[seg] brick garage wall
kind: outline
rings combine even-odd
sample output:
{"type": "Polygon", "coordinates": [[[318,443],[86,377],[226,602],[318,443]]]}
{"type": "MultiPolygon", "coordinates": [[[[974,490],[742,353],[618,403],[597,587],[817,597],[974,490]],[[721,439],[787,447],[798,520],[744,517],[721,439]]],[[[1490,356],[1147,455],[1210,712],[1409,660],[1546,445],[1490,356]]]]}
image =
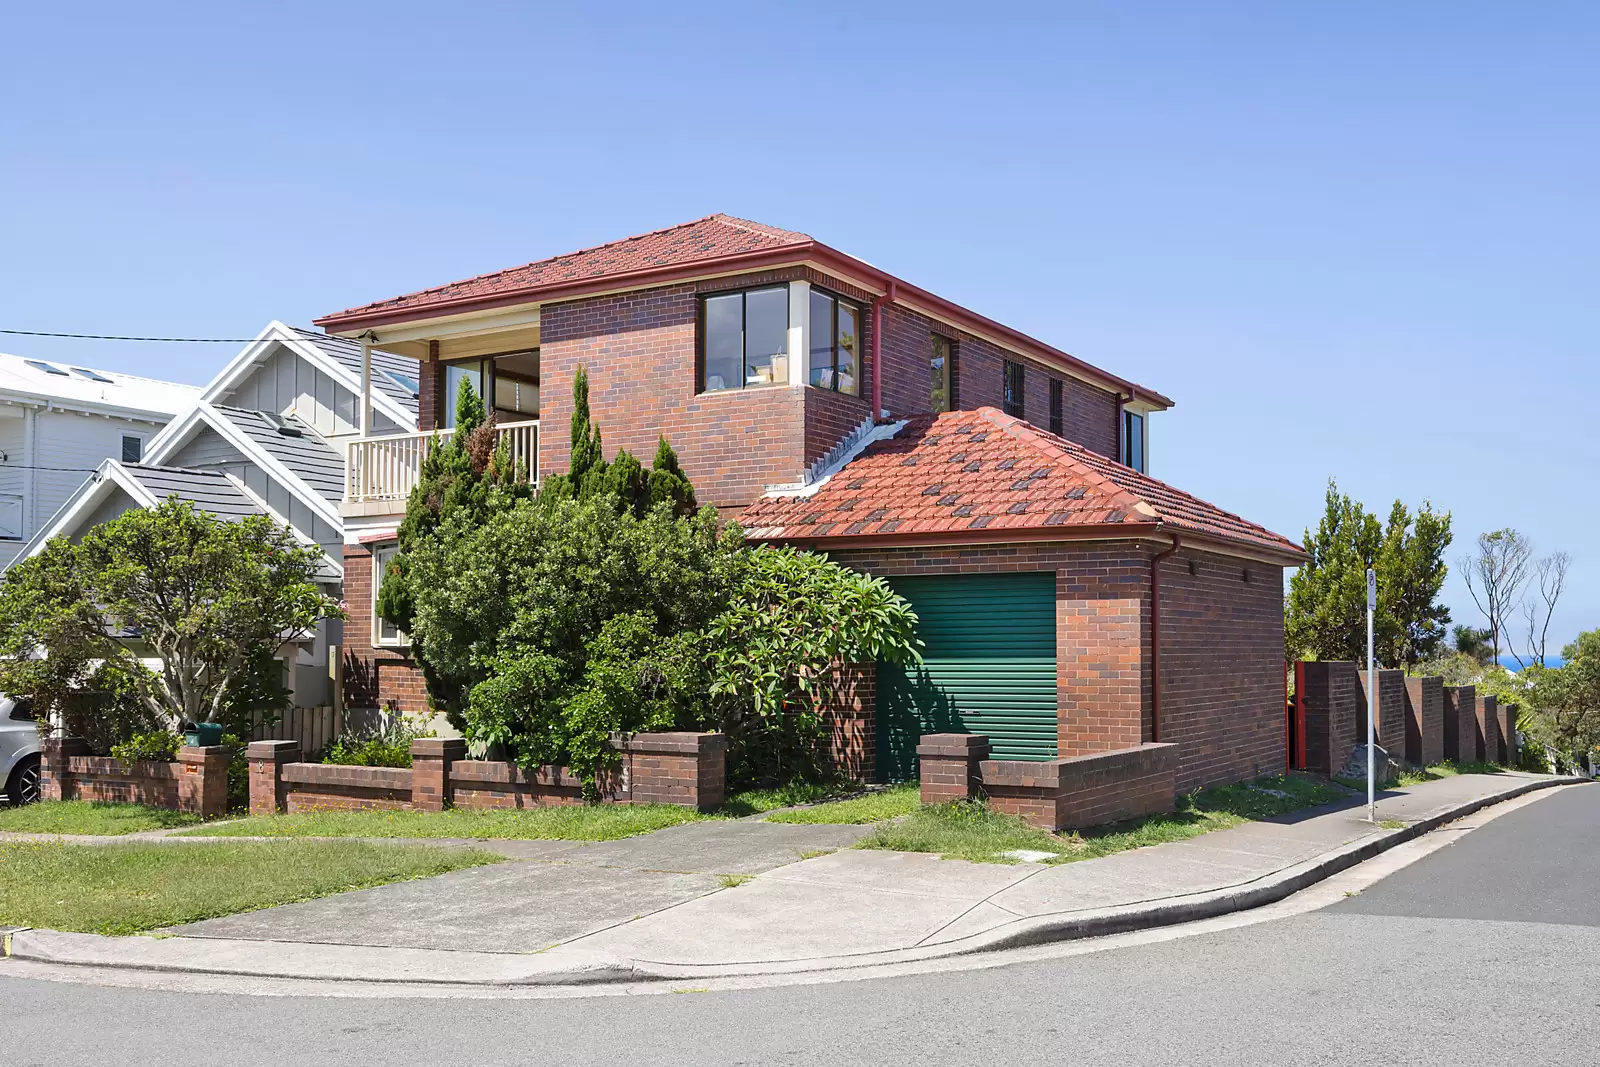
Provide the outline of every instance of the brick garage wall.
{"type": "Polygon", "coordinates": [[[1163,743],[1045,762],[985,760],[980,764],[983,788],[993,809],[1019,816],[1032,825],[1049,830],[1086,828],[1174,809],[1180,745],[1163,743]]]}
{"type": "Polygon", "coordinates": [[[1224,784],[1283,771],[1286,754],[1284,695],[1283,586],[1281,566],[1182,549],[1161,562],[1160,663],[1162,677],[1159,740],[1181,746],[1176,788],[1183,792],[1207,785],[1224,784]]]}
{"type": "Polygon", "coordinates": [[[930,410],[932,337],[936,334],[955,342],[954,407],[962,411],[987,406],[1003,409],[1003,363],[1008,358],[1025,366],[1025,419],[1049,431],[1049,382],[1053,377],[1063,381],[1063,436],[1105,456],[1118,456],[1117,395],[1065,375],[964,332],[945,326],[904,307],[885,308],[882,347],[884,370],[883,403],[896,419],[930,410]]]}
{"type": "Polygon", "coordinates": [[[1406,761],[1418,766],[1427,766],[1440,762],[1444,757],[1444,725],[1445,703],[1443,681],[1440,677],[1409,677],[1405,679],[1406,699],[1406,761]]]}
{"type": "Polygon", "coordinates": [[[1476,760],[1476,692],[1474,686],[1443,686],[1444,700],[1444,758],[1458,763],[1476,760]]]}
{"type": "Polygon", "coordinates": [[[839,774],[854,781],[872,781],[875,773],[876,733],[876,663],[864,663],[839,668],[830,684],[830,698],[822,702],[821,713],[829,735],[828,759],[839,774]]]}
{"type": "Polygon", "coordinates": [[[1056,575],[1058,755],[1076,755],[1138,745],[1145,739],[1149,702],[1148,638],[1149,588],[1149,550],[1134,544],[1061,543],[936,548],[866,549],[836,550],[830,554],[836,561],[871,574],[887,576],[1053,571],[1056,575]]]}
{"type": "Polygon", "coordinates": [[[370,545],[346,545],[344,549],[344,594],[349,616],[344,625],[345,643],[343,653],[344,703],[349,708],[384,708],[397,710],[408,715],[422,715],[430,713],[425,684],[420,670],[400,650],[375,647],[371,644],[372,634],[373,558],[370,545]]]}
{"type": "MultiPolygon", "coordinates": [[[[1379,695],[1376,726],[1377,742],[1394,759],[1404,759],[1405,744],[1406,690],[1404,671],[1396,669],[1379,669],[1379,695]]],[[[1358,731],[1359,742],[1365,744],[1367,709],[1364,702],[1359,713],[1358,731]]],[[[1363,699],[1365,701],[1369,683],[1366,671],[1360,671],[1363,699]]]]}
{"type": "Polygon", "coordinates": [[[1301,696],[1305,721],[1306,771],[1331,776],[1343,765],[1357,739],[1357,723],[1365,713],[1365,699],[1360,675],[1354,663],[1337,661],[1305,662],[1302,669],[1304,692],[1301,696]]]}

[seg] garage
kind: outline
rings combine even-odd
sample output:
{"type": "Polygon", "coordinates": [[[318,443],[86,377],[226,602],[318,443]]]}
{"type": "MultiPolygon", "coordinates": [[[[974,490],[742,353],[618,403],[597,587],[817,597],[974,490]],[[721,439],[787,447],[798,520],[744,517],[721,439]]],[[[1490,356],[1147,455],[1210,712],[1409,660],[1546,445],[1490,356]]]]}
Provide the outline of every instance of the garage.
{"type": "Polygon", "coordinates": [[[895,577],[886,579],[894,590],[909,601],[919,617],[918,635],[925,645],[921,667],[910,669],[882,663],[877,670],[876,775],[886,781],[911,780],[917,773],[915,750],[921,734],[939,732],[979,733],[989,736],[993,759],[1048,760],[1057,756],[1057,717],[1055,575],[1051,572],[895,577]]]}

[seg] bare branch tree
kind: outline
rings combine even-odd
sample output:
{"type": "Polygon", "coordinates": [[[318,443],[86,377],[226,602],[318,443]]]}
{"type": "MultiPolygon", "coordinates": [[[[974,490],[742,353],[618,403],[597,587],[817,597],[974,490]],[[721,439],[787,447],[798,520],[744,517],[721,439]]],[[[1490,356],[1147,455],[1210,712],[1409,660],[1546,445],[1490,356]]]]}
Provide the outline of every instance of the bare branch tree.
{"type": "Polygon", "coordinates": [[[1548,631],[1552,617],[1563,590],[1571,558],[1567,552],[1558,551],[1538,559],[1534,565],[1534,576],[1537,581],[1537,596],[1527,596],[1523,603],[1523,613],[1527,628],[1527,645],[1530,661],[1544,667],[1547,653],[1548,631]]]}
{"type": "Polygon", "coordinates": [[[1478,608],[1488,621],[1495,662],[1499,662],[1508,622],[1521,600],[1523,588],[1529,577],[1533,548],[1531,541],[1514,529],[1507,528],[1478,535],[1476,556],[1465,556],[1460,560],[1468,588],[1478,608]]]}

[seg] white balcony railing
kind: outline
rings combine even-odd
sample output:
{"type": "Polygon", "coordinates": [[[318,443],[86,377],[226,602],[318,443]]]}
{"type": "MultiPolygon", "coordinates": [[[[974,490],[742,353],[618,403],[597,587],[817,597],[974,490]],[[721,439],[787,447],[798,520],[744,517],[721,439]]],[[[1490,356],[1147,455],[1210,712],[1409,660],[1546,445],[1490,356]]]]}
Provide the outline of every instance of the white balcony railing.
{"type": "MultiPolygon", "coordinates": [[[[442,430],[353,440],[348,444],[345,498],[347,502],[404,502],[417,482],[423,461],[432,449],[447,440],[454,431],[442,430]]],[[[508,446],[513,462],[526,465],[530,478],[538,479],[537,465],[539,420],[500,424],[497,428],[497,442],[508,446]]]]}

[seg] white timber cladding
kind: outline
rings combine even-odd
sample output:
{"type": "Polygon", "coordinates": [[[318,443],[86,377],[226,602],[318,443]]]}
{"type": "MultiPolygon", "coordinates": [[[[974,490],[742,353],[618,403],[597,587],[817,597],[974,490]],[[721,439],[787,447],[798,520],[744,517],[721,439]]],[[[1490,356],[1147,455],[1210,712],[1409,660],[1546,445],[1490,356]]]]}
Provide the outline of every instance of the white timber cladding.
{"type": "MultiPolygon", "coordinates": [[[[281,414],[292,413],[328,439],[357,435],[360,431],[360,397],[290,349],[279,344],[269,357],[216,401],[229,406],[281,414]]],[[[373,408],[373,434],[382,435],[406,432],[383,412],[373,408]]]]}
{"type": "MultiPolygon", "coordinates": [[[[25,538],[26,530],[23,501],[27,486],[26,477],[28,472],[21,466],[25,451],[25,433],[30,423],[20,408],[0,407],[0,452],[5,458],[0,464],[0,537],[20,539],[25,538]]],[[[0,545],[0,565],[9,558],[7,546],[0,545]]]]}
{"type": "Polygon", "coordinates": [[[789,328],[788,332],[789,382],[790,386],[805,386],[809,380],[810,322],[810,283],[802,280],[789,283],[789,328]]]}

